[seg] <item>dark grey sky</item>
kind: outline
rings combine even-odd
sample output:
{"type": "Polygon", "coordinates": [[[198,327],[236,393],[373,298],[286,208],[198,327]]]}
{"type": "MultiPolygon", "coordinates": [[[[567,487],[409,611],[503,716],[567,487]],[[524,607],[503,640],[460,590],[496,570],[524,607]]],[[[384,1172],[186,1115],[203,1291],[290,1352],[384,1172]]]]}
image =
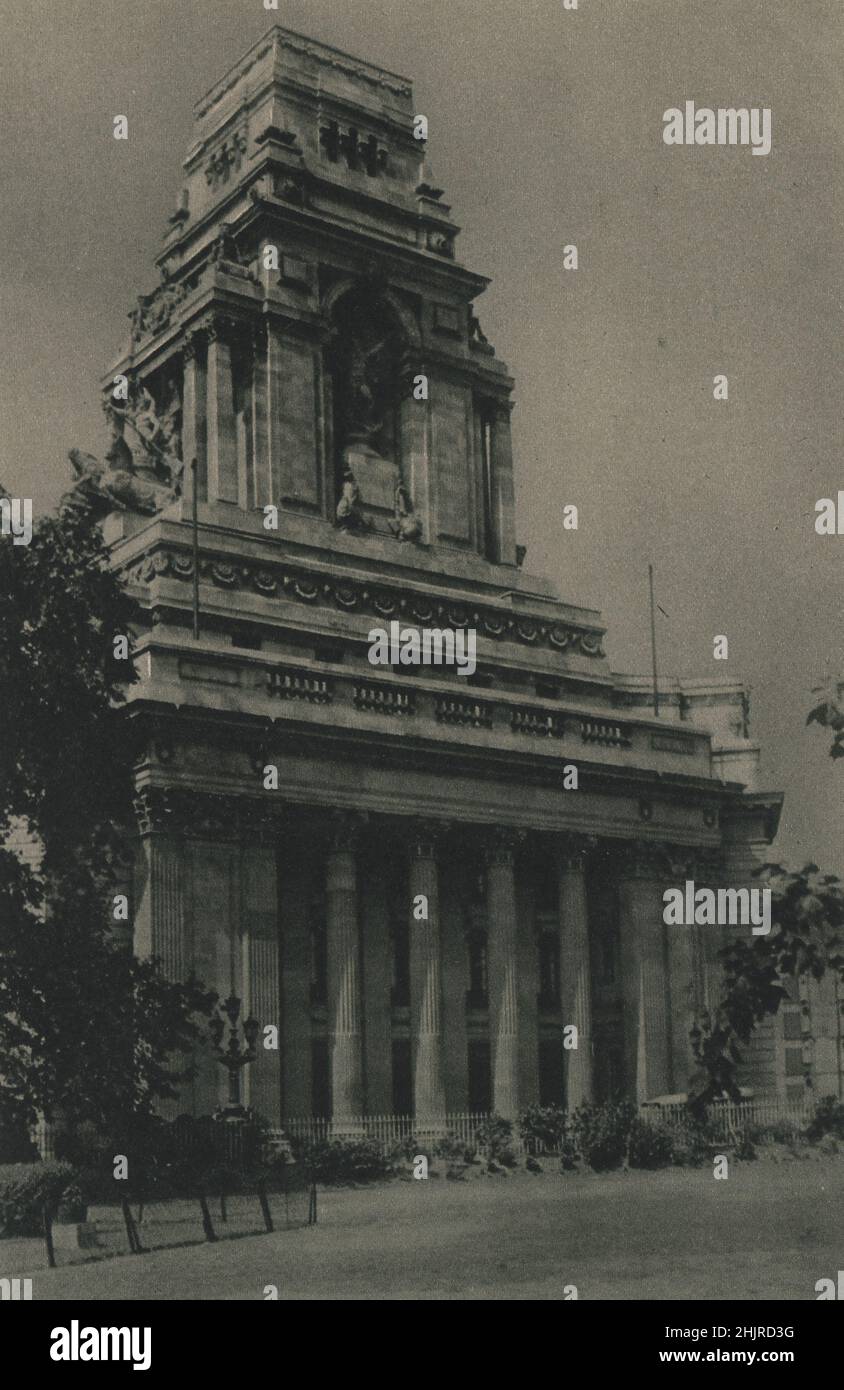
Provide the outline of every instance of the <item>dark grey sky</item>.
{"type": "Polygon", "coordinates": [[[0,0],[0,242],[3,250],[0,481],[44,510],[68,482],[67,448],[104,449],[96,382],[122,342],[133,297],[157,283],[152,263],[191,139],[191,105],[272,22],[279,22],[415,78],[417,110],[429,116],[431,168],[464,227],[460,256],[495,282],[479,306],[483,327],[518,379],[515,431],[520,528],[531,569],[552,575],[566,600],[601,607],[609,624],[609,650],[615,669],[648,671],[647,562],[657,567],[662,667],[690,674],[742,674],[751,681],[754,731],[763,741],[765,784],[788,793],[778,851],[789,860],[811,855],[831,870],[844,871],[841,814],[844,768],[828,760],[824,735],[802,727],[815,676],[843,668],[841,574],[844,539],[814,534],[814,501],[841,488],[841,316],[844,11],[842,0],[581,0],[577,13],[552,0],[282,0],[277,15],[251,0],[0,0]],[[773,153],[762,159],[743,149],[667,147],[662,142],[662,112],[689,99],[706,106],[770,106],[773,113],[773,153]],[[561,530],[562,507],[572,501],[581,509],[578,533],[561,530]],[[724,632],[731,642],[728,663],[713,661],[712,638],[724,632]],[[562,247],[577,242],[581,269],[563,272],[562,247]],[[712,377],[729,375],[729,403],[712,400],[712,377]],[[129,143],[112,139],[113,115],[129,116],[129,143]]]}

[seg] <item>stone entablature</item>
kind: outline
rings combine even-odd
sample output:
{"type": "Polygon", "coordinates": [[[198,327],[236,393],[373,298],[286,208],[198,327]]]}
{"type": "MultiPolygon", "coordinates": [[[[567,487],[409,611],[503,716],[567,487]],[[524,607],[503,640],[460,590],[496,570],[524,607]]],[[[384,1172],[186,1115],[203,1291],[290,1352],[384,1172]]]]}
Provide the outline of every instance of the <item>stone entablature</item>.
{"type": "Polygon", "coordinates": [[[395,717],[402,721],[401,735],[440,742],[457,740],[463,748],[502,749],[550,760],[562,779],[562,763],[573,763],[584,772],[589,764],[711,781],[710,736],[703,730],[679,733],[644,720],[625,720],[568,702],[549,702],[525,693],[516,697],[504,690],[473,688],[457,677],[438,679],[436,670],[381,673],[363,664],[357,669],[303,657],[268,660],[266,656],[195,646],[160,627],[136,645],[140,681],[128,691],[129,703],[152,701],[165,705],[187,698],[195,709],[215,709],[225,687],[229,709],[250,718],[320,726],[330,714],[332,730],[371,730],[388,743],[394,732],[385,725],[395,717]]]}
{"type": "MultiPolygon", "coordinates": [[[[327,601],[342,612],[364,616],[371,627],[396,619],[411,625],[476,629],[478,637],[599,659],[605,656],[601,643],[604,630],[561,620],[541,619],[530,613],[514,612],[512,604],[494,607],[481,603],[476,596],[468,600],[432,592],[431,586],[409,593],[408,587],[377,578],[364,579],[338,574],[336,565],[330,579],[324,570],[271,560],[238,562],[228,555],[206,556],[200,558],[200,579],[224,592],[251,591],[265,598],[280,598],[317,608],[327,601]]],[[[190,550],[185,545],[168,549],[162,547],[127,569],[128,583],[145,586],[163,578],[192,582],[194,563],[190,550]]]]}

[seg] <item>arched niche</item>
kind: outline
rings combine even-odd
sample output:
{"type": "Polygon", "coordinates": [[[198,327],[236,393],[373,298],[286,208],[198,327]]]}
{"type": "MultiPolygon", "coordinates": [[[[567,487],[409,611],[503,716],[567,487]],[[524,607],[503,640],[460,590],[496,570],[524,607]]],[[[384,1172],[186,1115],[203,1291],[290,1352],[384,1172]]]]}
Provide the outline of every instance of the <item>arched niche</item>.
{"type": "Polygon", "coordinates": [[[375,531],[410,540],[418,540],[419,522],[415,519],[412,498],[413,426],[411,404],[411,383],[418,359],[419,331],[411,313],[384,287],[365,279],[335,285],[322,306],[331,326],[325,353],[325,372],[330,419],[330,439],[338,525],[350,530],[375,531]]]}

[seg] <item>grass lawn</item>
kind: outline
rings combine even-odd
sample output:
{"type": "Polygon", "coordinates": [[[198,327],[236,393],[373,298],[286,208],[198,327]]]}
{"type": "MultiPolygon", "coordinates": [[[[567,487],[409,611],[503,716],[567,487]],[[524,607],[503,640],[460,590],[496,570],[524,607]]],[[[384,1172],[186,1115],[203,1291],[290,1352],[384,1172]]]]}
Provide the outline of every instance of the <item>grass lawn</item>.
{"type": "MultiPolygon", "coordinates": [[[[201,1239],[196,1219],[181,1210],[183,1235],[166,1234],[169,1247],[136,1257],[100,1258],[47,1271],[38,1241],[0,1241],[0,1274],[33,1277],[33,1299],[116,1299],[262,1300],[266,1284],[277,1285],[279,1300],[306,1299],[562,1299],[564,1285],[576,1284],[580,1299],[765,1299],[814,1300],[816,1281],[844,1267],[844,1163],[839,1157],[816,1161],[733,1163],[728,1181],[714,1181],[711,1169],[563,1175],[553,1171],[459,1182],[437,1180],[387,1183],[368,1188],[319,1191],[319,1225],[262,1232],[258,1204],[235,1208],[218,1244],[175,1245],[175,1239],[201,1239]]],[[[144,1240],[155,1243],[154,1227],[144,1224],[144,1240]]]]}

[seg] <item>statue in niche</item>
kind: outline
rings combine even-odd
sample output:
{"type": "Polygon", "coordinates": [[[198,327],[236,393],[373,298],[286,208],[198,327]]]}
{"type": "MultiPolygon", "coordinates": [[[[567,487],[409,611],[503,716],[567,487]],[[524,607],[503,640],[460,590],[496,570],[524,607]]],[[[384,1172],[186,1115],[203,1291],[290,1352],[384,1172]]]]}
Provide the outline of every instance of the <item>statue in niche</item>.
{"type": "Polygon", "coordinates": [[[361,509],[360,489],[351,470],[347,469],[344,473],[340,500],[337,506],[336,513],[338,528],[346,530],[365,529],[367,524],[361,509]]]}
{"type": "Polygon", "coordinates": [[[371,531],[403,540],[417,540],[422,532],[408,489],[401,476],[402,421],[407,401],[407,342],[398,314],[389,299],[382,279],[369,274],[354,289],[341,298],[333,310],[333,332],[327,357],[327,368],[331,375],[334,412],[335,468],[339,501],[337,521],[348,527],[359,517],[371,531]],[[360,488],[354,500],[348,495],[350,473],[360,488]]]}
{"type": "Polygon", "coordinates": [[[396,476],[395,501],[395,514],[391,529],[400,541],[418,541],[421,536],[421,524],[414,513],[413,504],[408,490],[398,472],[396,476]]]}
{"type": "Polygon", "coordinates": [[[352,340],[348,362],[348,427],[347,444],[360,442],[369,445],[383,429],[385,424],[383,393],[380,379],[386,364],[384,355],[389,346],[389,337],[385,337],[368,347],[359,337],[352,340]]]}

